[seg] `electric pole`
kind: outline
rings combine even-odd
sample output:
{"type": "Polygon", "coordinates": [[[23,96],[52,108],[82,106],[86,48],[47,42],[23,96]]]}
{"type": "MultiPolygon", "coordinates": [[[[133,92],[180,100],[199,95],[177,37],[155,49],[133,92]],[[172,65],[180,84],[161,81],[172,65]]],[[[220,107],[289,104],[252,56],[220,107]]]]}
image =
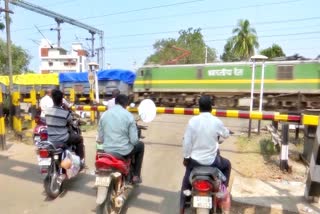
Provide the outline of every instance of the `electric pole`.
{"type": "Polygon", "coordinates": [[[4,12],[7,14],[5,14],[6,28],[7,46],[7,70],[9,74],[9,88],[8,92],[9,96],[9,126],[12,130],[13,126],[13,115],[14,111],[13,110],[12,99],[13,85],[12,68],[12,64],[11,45],[10,24],[10,18],[9,13],[13,13],[13,12],[9,10],[9,0],[5,0],[5,8],[4,12]]]}

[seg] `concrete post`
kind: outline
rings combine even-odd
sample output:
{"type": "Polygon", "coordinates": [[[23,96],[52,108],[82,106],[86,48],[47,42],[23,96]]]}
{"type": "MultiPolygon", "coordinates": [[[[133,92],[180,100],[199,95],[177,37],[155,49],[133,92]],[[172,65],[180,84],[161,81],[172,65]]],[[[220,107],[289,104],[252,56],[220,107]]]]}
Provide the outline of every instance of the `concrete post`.
{"type": "Polygon", "coordinates": [[[308,199],[312,199],[316,201],[318,201],[320,196],[320,149],[320,123],[317,127],[316,134],[314,137],[315,140],[313,144],[310,161],[308,176],[306,183],[305,196],[308,199]]]}
{"type": "Polygon", "coordinates": [[[289,170],[288,159],[288,155],[289,147],[288,143],[289,139],[289,124],[287,123],[283,123],[282,126],[282,131],[281,135],[282,141],[281,147],[280,160],[280,168],[283,172],[285,170],[287,171],[289,170]]]}
{"type": "Polygon", "coordinates": [[[317,129],[317,127],[315,126],[309,126],[305,125],[304,132],[304,146],[302,155],[303,159],[307,161],[307,163],[310,163],[310,161],[315,140],[315,136],[317,129]]]}

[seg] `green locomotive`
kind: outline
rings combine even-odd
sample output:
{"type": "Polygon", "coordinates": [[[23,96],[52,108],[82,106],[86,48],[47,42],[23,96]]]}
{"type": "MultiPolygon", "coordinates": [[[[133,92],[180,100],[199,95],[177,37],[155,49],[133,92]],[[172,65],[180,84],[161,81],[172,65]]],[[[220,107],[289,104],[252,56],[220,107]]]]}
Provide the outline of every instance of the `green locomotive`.
{"type": "MultiPolygon", "coordinates": [[[[137,72],[137,77],[134,85],[135,99],[142,99],[146,97],[150,97],[156,102],[157,106],[174,106],[193,107],[197,105],[197,101],[200,94],[213,95],[216,108],[236,108],[248,105],[250,97],[252,73],[252,63],[248,62],[238,62],[236,63],[218,63],[208,64],[145,66],[140,68],[137,72]]],[[[312,109],[316,109],[320,108],[320,60],[295,60],[293,61],[269,61],[265,62],[264,94],[263,109],[277,109],[281,108],[298,110],[307,108],[312,109]]],[[[258,106],[260,93],[261,73],[261,63],[256,63],[255,77],[254,106],[258,106]]]]}

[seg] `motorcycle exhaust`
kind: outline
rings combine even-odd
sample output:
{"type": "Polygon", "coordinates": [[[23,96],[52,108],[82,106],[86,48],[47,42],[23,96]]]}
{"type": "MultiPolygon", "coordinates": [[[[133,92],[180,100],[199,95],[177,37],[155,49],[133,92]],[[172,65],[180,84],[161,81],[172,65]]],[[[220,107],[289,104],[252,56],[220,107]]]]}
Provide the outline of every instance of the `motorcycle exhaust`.
{"type": "Polygon", "coordinates": [[[124,190],[122,194],[121,194],[115,198],[115,207],[119,208],[123,206],[128,197],[132,191],[133,190],[133,186],[132,185],[128,185],[125,190],[124,190]]]}

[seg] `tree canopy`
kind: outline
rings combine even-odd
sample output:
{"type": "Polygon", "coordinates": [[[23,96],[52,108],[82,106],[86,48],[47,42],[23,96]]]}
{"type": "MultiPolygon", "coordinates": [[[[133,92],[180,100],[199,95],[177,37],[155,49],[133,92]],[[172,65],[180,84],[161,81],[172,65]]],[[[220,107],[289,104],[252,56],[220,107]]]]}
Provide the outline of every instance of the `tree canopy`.
{"type": "Polygon", "coordinates": [[[172,38],[164,39],[159,40],[154,43],[153,48],[155,49],[155,53],[151,55],[145,60],[145,64],[169,64],[173,60],[180,56],[185,52],[178,50],[180,48],[185,50],[190,51],[190,55],[187,56],[180,59],[177,63],[182,64],[191,64],[204,63],[205,59],[206,47],[207,49],[207,62],[213,62],[216,58],[216,53],[215,49],[208,47],[204,42],[202,33],[200,28],[196,29],[190,28],[187,30],[179,30],[179,37],[176,39],[172,38]]]}
{"type": "Polygon", "coordinates": [[[280,46],[276,44],[274,44],[270,47],[262,50],[261,49],[260,54],[267,56],[270,59],[277,57],[281,57],[285,56],[285,54],[280,46]]]}
{"type": "MultiPolygon", "coordinates": [[[[13,74],[20,74],[25,72],[29,72],[28,69],[28,65],[30,61],[31,58],[27,51],[22,48],[22,47],[12,44],[11,49],[12,56],[12,60],[13,74]]],[[[8,74],[6,70],[7,62],[7,50],[6,43],[4,40],[0,39],[0,74],[3,75],[8,74]]]]}
{"type": "Polygon", "coordinates": [[[250,26],[250,22],[247,20],[239,20],[237,27],[233,29],[232,33],[234,34],[227,42],[225,46],[224,52],[222,56],[220,57],[225,61],[235,61],[239,59],[242,60],[246,60],[250,59],[250,57],[254,55],[255,51],[255,48],[258,48],[259,46],[257,35],[255,29],[250,26]]]}

